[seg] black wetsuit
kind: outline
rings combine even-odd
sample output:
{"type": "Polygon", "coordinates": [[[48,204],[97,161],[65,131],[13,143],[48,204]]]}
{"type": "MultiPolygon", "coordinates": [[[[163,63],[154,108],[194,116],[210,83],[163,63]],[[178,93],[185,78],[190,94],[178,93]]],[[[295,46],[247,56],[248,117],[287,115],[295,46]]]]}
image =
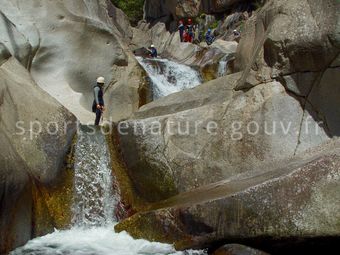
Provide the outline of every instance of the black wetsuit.
{"type": "Polygon", "coordinates": [[[154,48],[151,48],[151,55],[150,53],[151,57],[156,58],[157,58],[158,54],[156,48],[152,47],[154,48]]]}
{"type": "Polygon", "coordinates": [[[99,125],[99,124],[101,117],[102,113],[102,109],[97,109],[97,107],[98,103],[101,107],[104,107],[103,91],[102,86],[96,85],[94,88],[94,99],[92,107],[92,111],[96,113],[95,125],[99,125]]]}

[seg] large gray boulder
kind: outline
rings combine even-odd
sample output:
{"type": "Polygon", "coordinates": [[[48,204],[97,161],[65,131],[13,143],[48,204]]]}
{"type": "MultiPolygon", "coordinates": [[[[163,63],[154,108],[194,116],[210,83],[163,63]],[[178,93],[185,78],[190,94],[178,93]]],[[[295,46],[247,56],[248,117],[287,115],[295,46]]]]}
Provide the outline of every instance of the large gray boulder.
{"type": "Polygon", "coordinates": [[[176,0],[146,0],[144,6],[144,19],[153,25],[159,22],[166,24],[168,29],[176,30],[177,26],[176,25],[178,20],[182,18],[195,17],[199,15],[201,6],[201,0],[180,1],[176,0]]]}
{"type": "Polygon", "coordinates": [[[31,45],[28,41],[26,37],[19,31],[14,23],[3,13],[0,8],[0,41],[22,64],[24,66],[28,68],[30,67],[32,52],[33,49],[31,45]]]}
{"type": "Polygon", "coordinates": [[[237,88],[240,89],[247,89],[250,87],[243,83],[251,71],[255,71],[258,77],[264,77],[264,79],[274,79],[291,74],[309,72],[313,76],[313,72],[319,72],[321,73],[329,67],[338,67],[338,62],[340,50],[340,31],[339,2],[335,0],[317,1],[319,2],[305,0],[301,1],[287,0],[282,1],[272,0],[267,3],[262,9],[245,22],[236,56],[235,67],[235,71],[246,70],[237,88]]]}
{"type": "Polygon", "coordinates": [[[116,231],[127,230],[135,237],[143,237],[152,240],[174,243],[177,248],[202,247],[207,243],[218,240],[234,240],[245,241],[251,239],[264,242],[267,248],[274,239],[276,247],[288,240],[311,240],[322,237],[326,238],[339,237],[340,229],[339,223],[340,209],[338,201],[340,197],[340,191],[338,187],[340,180],[340,157],[339,144],[338,142],[316,152],[310,153],[285,163],[265,174],[261,168],[254,176],[243,176],[203,187],[191,192],[185,193],[150,207],[150,211],[139,213],[115,226],[116,231]],[[266,236],[271,238],[266,240],[266,236]]]}
{"type": "Polygon", "coordinates": [[[183,18],[190,18],[197,17],[202,12],[210,14],[218,14],[223,13],[231,9],[238,4],[247,1],[243,0],[220,0],[218,1],[204,0],[146,0],[144,7],[144,19],[153,25],[157,22],[161,22],[167,24],[168,28],[172,29],[176,29],[176,22],[183,18]]]}
{"type": "Polygon", "coordinates": [[[112,19],[114,25],[118,30],[122,36],[121,39],[126,40],[128,41],[132,39],[133,35],[132,29],[128,16],[120,9],[114,6],[112,2],[111,1],[107,1],[108,8],[108,14],[112,19]]]}
{"type": "MultiPolygon", "coordinates": [[[[81,0],[71,1],[9,1],[1,0],[0,31],[6,46],[12,54],[28,68],[38,85],[55,98],[85,123],[93,121],[93,114],[91,108],[93,97],[93,87],[98,76],[105,76],[108,88],[105,95],[108,100],[112,98],[113,88],[117,69],[120,73],[131,62],[132,54],[123,44],[132,37],[132,32],[126,17],[120,10],[113,7],[110,1],[101,0],[97,1],[85,1],[81,0]]],[[[119,101],[111,102],[116,108],[127,109],[131,105],[138,105],[138,101],[128,101],[121,106],[119,101]]],[[[129,77],[133,76],[132,80],[127,80],[121,85],[126,87],[137,80],[137,87],[139,83],[138,77],[126,72],[129,77]]],[[[130,112],[123,117],[128,117],[138,108],[132,107],[130,112]]],[[[108,111],[105,116],[109,118],[114,112],[108,111]]],[[[138,99],[138,89],[133,92],[138,99]]],[[[128,94],[131,89],[127,88],[128,94]]]]}
{"type": "Polygon", "coordinates": [[[204,12],[207,13],[213,14],[226,12],[226,11],[231,9],[234,6],[243,2],[246,2],[243,0],[223,0],[215,1],[205,0],[201,0],[201,7],[204,12]]]}
{"type": "Polygon", "coordinates": [[[32,186],[37,183],[47,184],[58,178],[74,134],[76,130],[76,118],[59,103],[38,87],[29,73],[13,56],[0,65],[0,142],[1,146],[0,159],[0,231],[0,253],[4,254],[14,247],[22,245],[30,239],[33,230],[32,217],[32,186]]]}
{"type": "Polygon", "coordinates": [[[113,80],[110,86],[107,90],[105,98],[106,110],[105,116],[108,118],[108,121],[117,122],[131,118],[134,112],[136,112],[142,105],[146,104],[147,100],[146,95],[145,96],[142,89],[149,90],[149,83],[146,77],[146,73],[131,53],[128,53],[128,66],[120,67],[122,66],[114,66],[113,69],[114,74],[113,80]]]}
{"type": "Polygon", "coordinates": [[[204,185],[225,179],[240,173],[250,171],[254,167],[263,167],[268,170],[271,164],[318,145],[328,140],[327,127],[313,118],[317,114],[311,115],[314,109],[301,99],[296,99],[288,94],[283,85],[278,82],[273,82],[259,85],[245,93],[233,91],[235,86],[242,73],[224,77],[199,86],[191,90],[174,94],[145,106],[136,113],[134,118],[122,124],[125,129],[120,138],[120,143],[130,175],[139,192],[148,200],[155,201],[204,185]],[[302,108],[301,104],[306,105],[306,109],[302,108]]]}

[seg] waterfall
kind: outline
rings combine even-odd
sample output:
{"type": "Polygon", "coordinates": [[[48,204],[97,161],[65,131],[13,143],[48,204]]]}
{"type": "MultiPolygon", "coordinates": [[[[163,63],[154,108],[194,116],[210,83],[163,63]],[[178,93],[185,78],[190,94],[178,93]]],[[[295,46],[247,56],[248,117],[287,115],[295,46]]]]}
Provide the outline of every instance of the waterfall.
{"type": "Polygon", "coordinates": [[[202,81],[199,72],[195,70],[189,66],[181,64],[165,59],[145,59],[140,57],[136,57],[139,62],[148,74],[152,82],[152,86],[153,98],[154,100],[168,95],[177,92],[187,89],[192,88],[202,83],[202,81]]]}
{"type": "Polygon", "coordinates": [[[228,63],[230,57],[231,56],[227,55],[225,56],[219,61],[218,70],[218,77],[222,77],[226,75],[227,71],[228,63]]]}
{"type": "Polygon", "coordinates": [[[81,227],[96,226],[104,226],[118,220],[114,218],[113,212],[119,201],[119,194],[115,189],[115,193],[113,193],[112,186],[113,181],[114,181],[110,164],[109,151],[104,135],[99,132],[92,135],[88,135],[88,133],[93,131],[86,126],[82,126],[78,133],[78,139],[75,152],[75,167],[74,186],[75,190],[72,212],[73,210],[73,217],[72,221],[73,225],[81,227]]]}
{"type": "Polygon", "coordinates": [[[74,194],[72,210],[73,214],[72,227],[67,230],[56,230],[52,233],[45,236],[36,238],[30,241],[24,246],[11,252],[10,255],[120,255],[155,254],[159,255],[172,254],[176,255],[207,254],[203,251],[191,251],[179,252],[174,249],[172,245],[142,240],[135,240],[125,232],[115,233],[114,226],[118,219],[113,215],[119,200],[119,191],[114,189],[118,185],[114,185],[115,179],[112,175],[110,160],[110,155],[105,135],[98,129],[92,126],[81,126],[78,132],[78,138],[75,153],[75,161],[74,194]]]}

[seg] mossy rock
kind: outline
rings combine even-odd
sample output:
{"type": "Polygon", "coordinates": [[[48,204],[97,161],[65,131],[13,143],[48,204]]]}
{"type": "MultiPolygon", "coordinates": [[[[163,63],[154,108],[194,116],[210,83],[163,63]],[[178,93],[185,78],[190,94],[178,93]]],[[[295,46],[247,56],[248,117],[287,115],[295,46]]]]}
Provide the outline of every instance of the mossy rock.
{"type": "Polygon", "coordinates": [[[138,239],[145,239],[152,242],[158,242],[165,243],[174,244],[175,248],[179,250],[187,248],[191,246],[194,242],[191,236],[183,232],[179,226],[182,225],[178,222],[172,222],[173,217],[169,215],[162,215],[160,214],[155,217],[155,215],[152,211],[150,212],[140,213],[133,216],[121,222],[115,226],[115,232],[127,231],[133,238],[138,239]]]}
{"type": "Polygon", "coordinates": [[[218,65],[217,63],[213,63],[205,66],[201,69],[202,77],[203,75],[204,82],[207,82],[215,79],[218,78],[218,65]]]}
{"type": "Polygon", "coordinates": [[[127,211],[125,216],[130,216],[136,212],[144,211],[148,204],[147,202],[138,195],[134,186],[128,174],[127,168],[122,159],[121,153],[119,149],[119,141],[117,131],[115,125],[112,128],[113,131],[110,136],[107,136],[108,143],[111,156],[111,163],[113,176],[115,176],[119,190],[120,190],[121,202],[124,206],[124,209],[127,211]]]}
{"type": "Polygon", "coordinates": [[[33,236],[41,236],[51,232],[55,229],[65,229],[70,226],[72,218],[72,208],[74,189],[74,172],[73,168],[74,156],[74,149],[76,138],[74,138],[72,148],[66,159],[65,166],[60,175],[53,183],[47,184],[43,184],[33,180],[32,190],[33,204],[33,236]]]}

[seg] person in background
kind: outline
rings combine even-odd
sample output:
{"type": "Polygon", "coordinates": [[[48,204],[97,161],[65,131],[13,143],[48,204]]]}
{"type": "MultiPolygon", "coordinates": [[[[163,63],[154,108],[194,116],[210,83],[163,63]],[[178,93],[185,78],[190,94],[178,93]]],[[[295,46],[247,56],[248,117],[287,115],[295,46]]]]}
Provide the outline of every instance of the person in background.
{"type": "Polygon", "coordinates": [[[154,45],[152,44],[150,47],[149,51],[150,53],[150,57],[155,58],[157,58],[158,54],[156,49],[154,45]]]}
{"type": "Polygon", "coordinates": [[[234,41],[239,42],[241,38],[241,34],[238,30],[234,29],[236,30],[233,30],[233,34],[234,38],[233,40],[236,40],[234,41]]]}
{"type": "Polygon", "coordinates": [[[179,23],[178,29],[180,36],[180,41],[183,42],[184,40],[183,34],[184,34],[185,27],[182,20],[180,20],[179,23]]]}
{"type": "Polygon", "coordinates": [[[213,42],[215,38],[214,37],[210,28],[207,30],[206,36],[205,34],[205,38],[207,45],[211,45],[213,42]]]}
{"type": "Polygon", "coordinates": [[[192,21],[189,17],[187,26],[188,36],[188,42],[193,42],[194,34],[194,27],[192,23],[192,21]]]}
{"type": "Polygon", "coordinates": [[[233,34],[235,37],[236,38],[240,37],[241,35],[239,31],[235,29],[234,31],[233,29],[233,34]]]}
{"type": "Polygon", "coordinates": [[[98,77],[96,86],[94,88],[94,99],[92,107],[92,111],[97,114],[96,115],[95,122],[95,126],[98,126],[102,115],[105,109],[104,106],[105,105],[104,102],[103,93],[104,95],[103,89],[105,81],[106,80],[102,77],[98,77]]]}
{"type": "Polygon", "coordinates": [[[194,39],[194,43],[200,44],[199,43],[201,42],[200,39],[199,31],[199,27],[200,26],[196,25],[193,27],[195,28],[194,39]]]}
{"type": "Polygon", "coordinates": [[[189,37],[188,30],[186,27],[183,34],[183,42],[188,42],[189,41],[189,37]]]}

